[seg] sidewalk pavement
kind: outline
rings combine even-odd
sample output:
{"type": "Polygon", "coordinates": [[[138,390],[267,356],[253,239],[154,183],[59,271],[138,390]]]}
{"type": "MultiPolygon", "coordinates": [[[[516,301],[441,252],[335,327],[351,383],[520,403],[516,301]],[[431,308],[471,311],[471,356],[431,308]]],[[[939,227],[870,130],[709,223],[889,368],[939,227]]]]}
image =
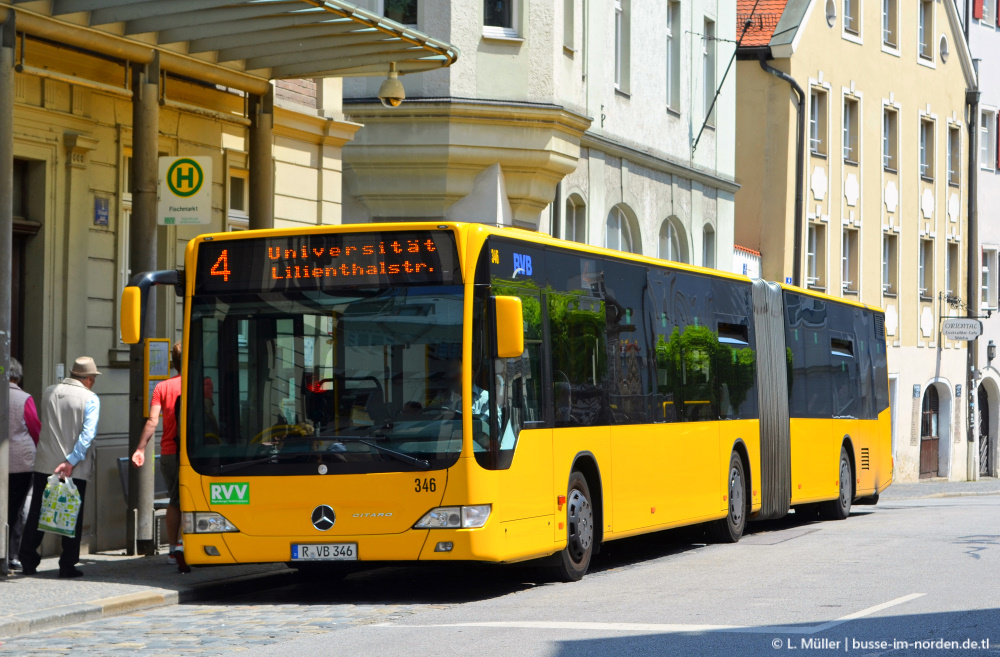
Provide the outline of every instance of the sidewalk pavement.
{"type": "Polygon", "coordinates": [[[968,496],[991,495],[1000,495],[1000,479],[994,478],[982,478],[977,481],[963,481],[953,482],[936,478],[917,483],[893,483],[879,496],[882,501],[925,498],[959,497],[968,496]]]}
{"type": "Polygon", "coordinates": [[[85,574],[83,578],[59,580],[57,558],[43,560],[35,576],[25,576],[16,571],[6,578],[0,578],[0,638],[127,613],[141,609],[240,593],[283,584],[294,572],[282,564],[225,566],[206,568],[193,568],[190,574],[179,573],[174,562],[166,555],[147,557],[125,555],[123,551],[82,555],[79,567],[85,574]]]}

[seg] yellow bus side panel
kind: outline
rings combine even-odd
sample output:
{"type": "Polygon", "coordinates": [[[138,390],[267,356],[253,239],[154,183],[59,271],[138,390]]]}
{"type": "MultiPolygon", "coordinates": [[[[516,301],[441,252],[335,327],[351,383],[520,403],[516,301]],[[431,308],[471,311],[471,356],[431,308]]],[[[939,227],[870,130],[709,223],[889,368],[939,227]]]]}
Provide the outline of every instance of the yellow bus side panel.
{"type": "Polygon", "coordinates": [[[873,456],[873,462],[877,464],[876,473],[879,493],[892,483],[894,474],[894,466],[892,454],[892,430],[890,409],[886,408],[879,416],[878,422],[879,428],[879,449],[873,456]]]}
{"type": "Polygon", "coordinates": [[[835,433],[843,427],[834,427],[835,422],[845,422],[840,420],[805,418],[792,418],[790,422],[791,432],[790,448],[791,452],[791,472],[792,494],[791,501],[792,505],[837,498],[839,491],[839,482],[838,475],[839,453],[844,431],[835,436],[835,433]]]}
{"type": "Polygon", "coordinates": [[[713,507],[723,515],[728,514],[728,503],[720,497],[726,494],[728,481],[728,471],[730,456],[737,442],[742,441],[746,448],[749,462],[749,472],[745,473],[749,478],[750,488],[751,513],[759,511],[762,505],[759,426],[759,420],[731,420],[719,422],[719,439],[720,443],[719,456],[720,487],[715,498],[719,503],[713,507]]]}
{"type": "MultiPolygon", "coordinates": [[[[554,496],[566,495],[568,482],[576,457],[582,453],[588,452],[593,455],[599,470],[603,495],[603,530],[606,538],[612,533],[614,514],[612,457],[610,431],[610,427],[573,427],[553,429],[553,465],[552,476],[554,496]]],[[[553,541],[561,548],[566,544],[566,526],[559,527],[560,522],[565,523],[565,508],[558,512],[557,521],[554,525],[553,541]]],[[[596,494],[592,486],[591,495],[596,494]]]]}

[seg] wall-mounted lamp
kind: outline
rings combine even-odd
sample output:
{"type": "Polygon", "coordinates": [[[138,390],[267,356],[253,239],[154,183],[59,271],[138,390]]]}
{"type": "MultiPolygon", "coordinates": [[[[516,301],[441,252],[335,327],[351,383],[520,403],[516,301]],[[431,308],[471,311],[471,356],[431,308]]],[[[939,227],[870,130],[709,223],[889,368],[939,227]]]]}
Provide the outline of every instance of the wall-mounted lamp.
{"type": "Polygon", "coordinates": [[[987,360],[989,365],[995,358],[997,350],[997,346],[992,339],[988,342],[987,349],[987,360]]]}

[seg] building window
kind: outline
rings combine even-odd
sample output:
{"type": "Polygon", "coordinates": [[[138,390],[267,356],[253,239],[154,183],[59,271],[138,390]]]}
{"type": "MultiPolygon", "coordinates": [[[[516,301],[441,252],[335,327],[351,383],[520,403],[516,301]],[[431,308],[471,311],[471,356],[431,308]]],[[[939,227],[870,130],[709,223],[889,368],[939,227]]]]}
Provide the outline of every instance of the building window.
{"type": "Polygon", "coordinates": [[[858,142],[859,128],[859,104],[856,98],[845,96],[843,108],[843,149],[844,161],[855,164],[859,161],[859,146],[858,142]]]}
{"type": "Polygon", "coordinates": [[[897,0],[882,0],[882,31],[883,45],[890,48],[895,49],[898,47],[898,39],[897,35],[898,27],[897,0]]]}
{"type": "Polygon", "coordinates": [[[924,299],[929,299],[933,297],[934,279],[934,268],[933,241],[928,239],[921,239],[919,249],[918,280],[920,297],[924,299]]]}
{"type": "Polygon", "coordinates": [[[885,107],[883,113],[883,168],[893,172],[897,171],[897,155],[898,151],[897,142],[897,121],[898,115],[897,111],[889,107],[885,107]]]}
{"type": "Polygon", "coordinates": [[[860,35],[860,18],[859,5],[862,0],[844,0],[843,24],[845,32],[849,33],[856,36],[860,35]]]}
{"type": "Polygon", "coordinates": [[[959,186],[961,179],[961,134],[958,126],[949,125],[948,130],[947,155],[948,179],[949,184],[955,186],[959,186]]]}
{"type": "Polygon", "coordinates": [[[382,10],[382,15],[387,18],[401,24],[408,25],[417,25],[417,8],[418,0],[381,0],[382,10]]]}
{"type": "Polygon", "coordinates": [[[704,22],[703,50],[704,70],[703,74],[704,84],[704,108],[709,126],[715,124],[715,113],[714,102],[716,94],[716,57],[715,22],[706,18],[704,22]]]}
{"type": "Polygon", "coordinates": [[[959,244],[955,242],[948,242],[946,250],[945,276],[946,294],[949,298],[955,298],[960,297],[960,279],[961,263],[959,257],[959,244]]]}
{"type": "Polygon", "coordinates": [[[248,209],[249,205],[248,194],[248,174],[244,171],[231,171],[229,178],[228,201],[227,230],[246,230],[248,226],[248,209]]]}
{"type": "Polygon", "coordinates": [[[997,165],[997,132],[998,124],[996,111],[984,110],[981,112],[980,131],[980,167],[985,170],[993,171],[997,165]]]}
{"type": "Polygon", "coordinates": [[[926,180],[933,180],[934,174],[934,121],[923,117],[920,122],[920,133],[919,137],[920,151],[920,176],[926,180]]]}
{"type": "Polygon", "coordinates": [[[827,132],[827,94],[823,89],[812,88],[810,94],[810,123],[809,127],[810,133],[810,151],[815,155],[825,156],[827,152],[826,138],[827,132]]]}
{"type": "Polygon", "coordinates": [[[563,46],[572,52],[575,48],[575,5],[577,0],[564,0],[563,33],[564,41],[563,46]]]}
{"type": "Polygon", "coordinates": [[[614,81],[616,90],[628,92],[630,35],[629,22],[630,15],[629,8],[629,0],[614,0],[614,81]]]}
{"type": "Polygon", "coordinates": [[[638,228],[638,223],[625,205],[617,205],[610,211],[607,222],[606,246],[611,249],[615,249],[632,253],[641,254],[641,239],[638,228]]]}
{"type": "Polygon", "coordinates": [[[715,236],[715,232],[712,226],[706,224],[703,230],[703,237],[702,246],[703,256],[702,263],[704,267],[711,268],[716,268],[715,254],[716,250],[715,236]]]}
{"type": "Polygon", "coordinates": [[[859,288],[859,256],[858,233],[857,229],[844,229],[842,239],[842,291],[856,293],[859,288]]]}
{"type": "Polygon", "coordinates": [[[484,35],[497,37],[518,38],[517,26],[517,6],[518,0],[484,0],[484,35]]]}
{"type": "Polygon", "coordinates": [[[807,286],[821,289],[825,289],[825,260],[826,248],[825,225],[816,223],[810,223],[807,232],[807,242],[806,265],[807,286]]]}
{"type": "Polygon", "coordinates": [[[897,274],[898,268],[897,264],[898,250],[897,236],[886,232],[883,237],[882,270],[882,288],[884,294],[893,295],[897,294],[897,274]]]}
{"type": "Polygon", "coordinates": [[[658,257],[665,260],[669,260],[677,262],[687,262],[685,250],[686,241],[684,238],[683,230],[676,219],[672,218],[668,218],[661,226],[659,234],[658,257]]]}
{"type": "Polygon", "coordinates": [[[582,199],[576,195],[571,195],[566,201],[563,239],[583,243],[587,243],[587,233],[586,206],[582,199]]]}
{"type": "Polygon", "coordinates": [[[680,2],[669,0],[667,4],[667,46],[666,53],[667,59],[666,63],[667,107],[675,111],[679,111],[680,103],[680,84],[681,62],[680,47],[682,40],[680,10],[680,2]]]}
{"type": "Polygon", "coordinates": [[[934,0],[919,0],[918,15],[918,52],[921,59],[933,61],[933,37],[934,31],[933,18],[934,0]]]}
{"type": "Polygon", "coordinates": [[[993,3],[996,0],[977,0],[976,4],[981,4],[982,8],[981,23],[993,29],[994,25],[994,10],[993,3]]]}
{"type": "Polygon", "coordinates": [[[998,305],[997,282],[997,272],[998,263],[997,249],[995,246],[989,247],[984,246],[982,250],[982,266],[981,271],[982,275],[981,286],[981,307],[984,309],[996,309],[998,305]]]}

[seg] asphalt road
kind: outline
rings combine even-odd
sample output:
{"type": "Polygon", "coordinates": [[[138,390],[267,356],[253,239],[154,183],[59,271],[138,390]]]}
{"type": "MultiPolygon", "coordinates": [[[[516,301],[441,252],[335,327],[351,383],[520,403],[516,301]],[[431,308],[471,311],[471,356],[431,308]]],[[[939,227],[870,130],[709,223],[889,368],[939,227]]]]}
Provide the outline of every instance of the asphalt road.
{"type": "Polygon", "coordinates": [[[0,648],[0,655],[228,655],[236,653],[258,657],[285,655],[473,655],[477,657],[615,655],[778,655],[801,649],[811,654],[908,655],[1000,655],[1000,496],[888,501],[876,507],[856,507],[850,518],[841,522],[804,522],[794,518],[751,525],[751,533],[736,545],[704,545],[696,531],[682,530],[608,543],[580,584],[545,584],[533,568],[473,566],[377,568],[353,574],[341,583],[314,579],[225,601],[152,610],[7,640],[0,648]]]}

